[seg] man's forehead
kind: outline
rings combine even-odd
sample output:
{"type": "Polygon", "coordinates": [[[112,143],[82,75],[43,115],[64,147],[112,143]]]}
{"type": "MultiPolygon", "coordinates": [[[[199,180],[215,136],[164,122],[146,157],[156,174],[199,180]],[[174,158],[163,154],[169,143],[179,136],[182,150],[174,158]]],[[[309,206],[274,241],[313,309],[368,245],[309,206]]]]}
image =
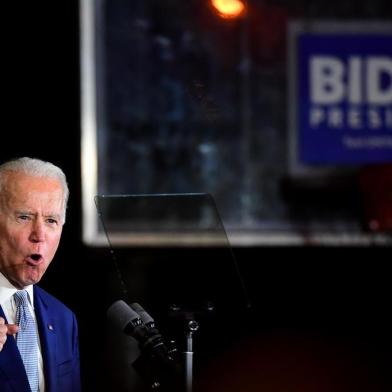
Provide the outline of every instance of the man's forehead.
{"type": "Polygon", "coordinates": [[[7,172],[8,176],[7,177],[10,182],[15,184],[20,183],[25,183],[25,182],[29,183],[33,186],[46,186],[47,184],[51,184],[61,186],[60,180],[56,178],[52,177],[44,176],[40,176],[34,175],[20,171],[15,171],[11,172],[7,172]]]}
{"type": "Polygon", "coordinates": [[[40,177],[34,176],[21,172],[9,172],[6,179],[4,186],[3,192],[7,193],[11,193],[13,197],[20,195],[24,195],[33,194],[33,192],[48,193],[58,194],[60,192],[62,196],[63,188],[61,183],[58,179],[49,177],[40,177]]]}
{"type": "Polygon", "coordinates": [[[52,182],[49,184],[33,182],[20,182],[16,183],[13,183],[2,192],[2,195],[6,202],[16,208],[24,209],[31,208],[40,204],[42,208],[47,208],[52,209],[57,204],[61,204],[63,196],[63,192],[60,184],[52,182]]]}

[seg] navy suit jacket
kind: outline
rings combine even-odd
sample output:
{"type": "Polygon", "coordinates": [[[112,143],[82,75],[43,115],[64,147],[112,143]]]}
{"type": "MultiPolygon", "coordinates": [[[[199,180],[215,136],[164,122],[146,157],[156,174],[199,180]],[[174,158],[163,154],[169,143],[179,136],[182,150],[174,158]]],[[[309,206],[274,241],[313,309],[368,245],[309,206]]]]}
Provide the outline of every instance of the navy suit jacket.
{"type": "MultiPolygon", "coordinates": [[[[78,332],[76,318],[72,311],[55,298],[39,287],[34,286],[34,305],[39,331],[44,368],[45,386],[45,392],[80,392],[80,378],[78,332]]],[[[0,354],[0,392],[31,392],[23,363],[14,338],[8,334],[6,342],[0,354]]],[[[2,309],[0,306],[0,317],[6,318],[2,309]]]]}

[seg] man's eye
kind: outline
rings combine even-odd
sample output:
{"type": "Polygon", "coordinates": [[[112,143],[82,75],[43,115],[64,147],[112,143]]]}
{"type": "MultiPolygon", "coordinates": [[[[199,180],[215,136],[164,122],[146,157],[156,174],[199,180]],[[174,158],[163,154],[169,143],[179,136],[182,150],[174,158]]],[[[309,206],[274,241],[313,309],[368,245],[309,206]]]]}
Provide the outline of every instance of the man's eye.
{"type": "Polygon", "coordinates": [[[47,223],[52,224],[50,225],[57,224],[57,220],[50,218],[49,218],[45,221],[47,221],[47,223]]]}
{"type": "Polygon", "coordinates": [[[28,220],[31,218],[27,215],[19,215],[19,219],[22,220],[28,220]]]}

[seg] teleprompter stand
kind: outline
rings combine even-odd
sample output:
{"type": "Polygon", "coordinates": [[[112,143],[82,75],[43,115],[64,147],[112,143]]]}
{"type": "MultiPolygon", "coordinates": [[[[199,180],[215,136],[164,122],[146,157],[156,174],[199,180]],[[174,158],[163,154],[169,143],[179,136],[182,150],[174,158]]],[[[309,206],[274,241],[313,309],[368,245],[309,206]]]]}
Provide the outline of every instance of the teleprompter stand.
{"type": "Polygon", "coordinates": [[[210,194],[151,194],[147,195],[108,195],[96,196],[95,202],[117,271],[117,287],[121,286],[122,296],[128,303],[136,301],[146,307],[149,299],[149,309],[155,309],[153,316],[161,321],[168,317],[159,327],[166,327],[164,335],[171,332],[171,321],[176,320],[174,340],[185,339],[185,345],[181,347],[182,356],[173,344],[166,341],[166,358],[158,355],[154,352],[141,348],[140,358],[134,362],[134,367],[152,389],[161,392],[193,392],[195,385],[195,336],[200,337],[208,330],[208,335],[212,335],[212,344],[225,341],[220,337],[224,332],[216,322],[204,324],[204,319],[216,314],[227,315],[232,319],[240,308],[249,307],[249,302],[243,281],[214,201],[210,194]],[[132,253],[132,244],[145,241],[155,241],[159,244],[171,245],[157,251],[146,248],[144,255],[139,249],[137,261],[126,253],[126,244],[120,241],[130,240],[130,253],[132,253]],[[169,314],[162,314],[162,310],[169,304],[169,314]],[[215,331],[214,324],[219,326],[213,334],[210,330],[215,331]],[[139,280],[135,283],[135,272],[139,280]],[[157,317],[157,309],[161,317],[157,317]]]}

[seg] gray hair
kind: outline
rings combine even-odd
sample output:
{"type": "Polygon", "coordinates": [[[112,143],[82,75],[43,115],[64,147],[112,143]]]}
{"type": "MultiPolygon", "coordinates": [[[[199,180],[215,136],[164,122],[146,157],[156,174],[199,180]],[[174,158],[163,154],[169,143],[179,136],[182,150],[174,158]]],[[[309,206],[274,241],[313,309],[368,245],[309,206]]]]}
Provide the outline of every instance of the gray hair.
{"type": "Polygon", "coordinates": [[[63,222],[65,222],[67,203],[68,203],[69,191],[68,186],[64,172],[60,168],[49,162],[38,159],[26,157],[22,157],[11,160],[0,165],[0,194],[2,193],[4,185],[5,173],[10,172],[21,172],[34,177],[41,177],[55,179],[60,182],[63,190],[63,222]]]}

